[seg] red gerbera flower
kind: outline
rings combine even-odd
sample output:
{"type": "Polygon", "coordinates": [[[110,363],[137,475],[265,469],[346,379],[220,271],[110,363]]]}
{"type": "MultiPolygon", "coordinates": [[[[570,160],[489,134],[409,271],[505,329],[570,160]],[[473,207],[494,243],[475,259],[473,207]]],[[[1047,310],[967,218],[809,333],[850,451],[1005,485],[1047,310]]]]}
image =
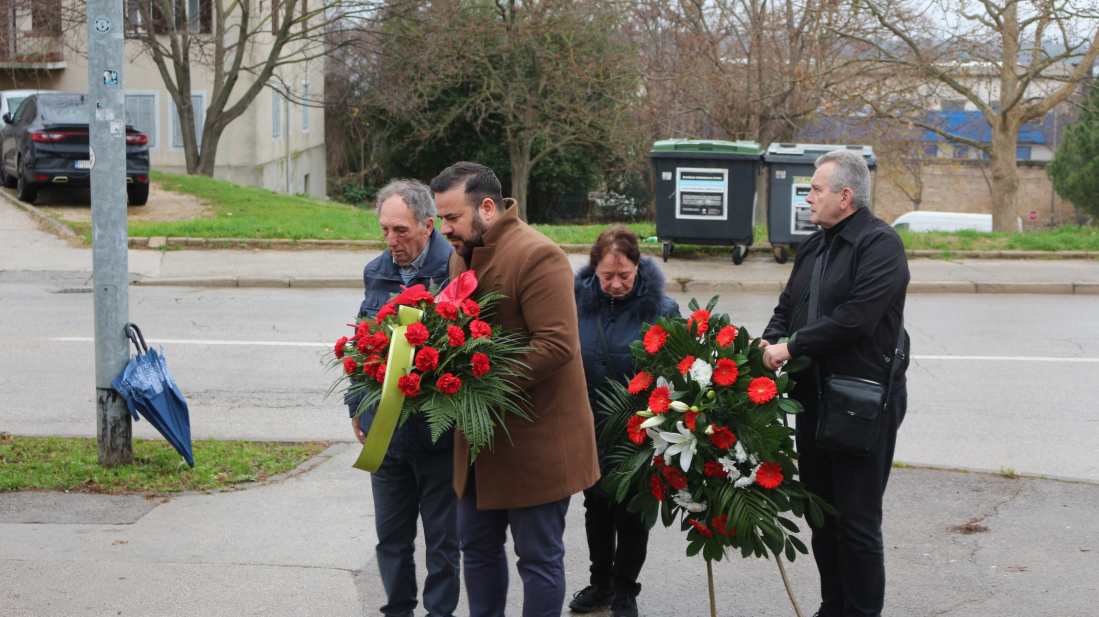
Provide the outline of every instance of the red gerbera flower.
{"type": "Polygon", "coordinates": [[[645,419],[640,416],[634,415],[627,421],[627,430],[628,436],[635,444],[639,445],[643,444],[647,436],[646,430],[640,426],[644,421],[645,419]]]}
{"type": "Polygon", "coordinates": [[[766,489],[773,489],[780,485],[783,480],[783,475],[779,466],[772,462],[764,462],[758,469],[756,473],[756,483],[766,489]]]}
{"type": "Polygon", "coordinates": [[[476,317],[480,316],[480,308],[479,304],[471,299],[466,299],[461,304],[461,308],[464,313],[469,316],[476,317]]]}
{"type": "Polygon", "coordinates": [[[692,314],[687,323],[688,331],[690,331],[692,325],[697,325],[697,330],[696,335],[703,335],[708,329],[708,325],[711,315],[706,309],[699,309],[692,314]]]}
{"type": "Polygon", "coordinates": [[[382,352],[388,348],[389,344],[389,339],[384,331],[377,331],[372,337],[370,343],[371,348],[376,351],[382,352]]]}
{"type": "Polygon", "coordinates": [[[665,488],[658,475],[659,474],[652,474],[650,481],[650,485],[654,496],[658,501],[663,502],[665,499],[665,488]]]}
{"type": "Polygon", "coordinates": [[[454,326],[448,326],[447,330],[448,334],[449,344],[452,347],[458,347],[464,344],[465,340],[465,333],[460,327],[454,326]]]}
{"type": "Polygon", "coordinates": [[[700,412],[687,410],[685,413],[685,419],[684,423],[686,427],[690,430],[696,430],[696,419],[700,412]]]}
{"type": "Polygon", "coordinates": [[[434,348],[425,346],[418,351],[415,357],[415,365],[417,369],[423,372],[428,372],[432,371],[438,366],[439,356],[439,352],[434,348]]]}
{"type": "Polygon", "coordinates": [[[418,395],[420,391],[420,382],[421,378],[419,374],[412,373],[400,377],[398,384],[399,389],[405,396],[414,397],[418,395]]]}
{"type": "Polygon", "coordinates": [[[397,314],[397,310],[394,304],[390,303],[386,303],[377,313],[375,316],[375,322],[378,323],[382,322],[386,318],[397,314]]]}
{"type": "Polygon", "coordinates": [[[681,374],[681,375],[685,375],[690,369],[695,359],[695,356],[687,356],[677,364],[677,368],[681,374]]]}
{"type": "Polygon", "coordinates": [[[666,481],[676,490],[684,490],[687,486],[688,483],[686,478],[673,466],[666,466],[662,468],[662,472],[666,481]]]}
{"type": "Polygon", "coordinates": [[[473,373],[475,377],[481,377],[490,370],[490,361],[487,355],[480,353],[474,353],[472,360],[473,373]]]}
{"type": "Polygon", "coordinates": [[[731,535],[735,536],[737,533],[735,526],[731,530],[727,530],[726,526],[728,522],[728,516],[723,514],[714,518],[712,521],[712,525],[716,530],[725,535],[731,535]]]}
{"type": "Polygon", "coordinates": [[[653,325],[645,335],[643,341],[647,353],[651,354],[655,353],[661,349],[668,337],[666,332],[660,325],[653,325]]]}
{"type": "Polygon", "coordinates": [[[758,404],[763,404],[774,398],[777,392],[777,387],[774,381],[767,377],[762,376],[754,379],[749,383],[748,392],[748,396],[751,401],[758,404]]]}
{"type": "Polygon", "coordinates": [[[448,320],[456,320],[458,316],[458,308],[453,303],[447,302],[441,302],[435,305],[435,309],[436,313],[448,320]]]}
{"type": "Polygon", "coordinates": [[[379,382],[384,382],[387,366],[385,363],[377,364],[377,371],[375,374],[375,379],[379,382]]]}
{"type": "Polygon", "coordinates": [[[708,476],[714,476],[720,478],[728,478],[728,473],[724,468],[722,464],[716,461],[707,461],[704,465],[704,473],[708,476]]]}
{"type": "Polygon", "coordinates": [[[717,447],[724,450],[733,447],[737,440],[736,436],[726,427],[719,427],[714,426],[714,433],[709,435],[710,441],[717,447]]]}
{"type": "Polygon", "coordinates": [[[739,375],[739,370],[735,361],[722,358],[717,360],[716,368],[713,373],[713,380],[715,384],[722,386],[729,386],[735,383],[739,375]]]}
{"type": "Polygon", "coordinates": [[[687,519],[690,524],[704,537],[709,537],[713,535],[713,533],[705,524],[693,519],[687,519]]]}
{"type": "Polygon", "coordinates": [[[436,385],[437,389],[447,395],[451,395],[457,392],[461,386],[461,382],[459,378],[447,372],[438,379],[436,385]]]}
{"type": "Polygon", "coordinates": [[[653,384],[653,375],[643,371],[633,377],[630,382],[628,388],[629,393],[635,395],[647,390],[653,384]]]}
{"type": "Polygon", "coordinates": [[[428,341],[430,334],[426,327],[421,322],[414,322],[408,326],[405,335],[406,340],[413,346],[420,346],[428,341]]]}
{"type": "Polygon", "coordinates": [[[669,408],[671,400],[668,386],[661,386],[654,390],[648,401],[650,409],[655,413],[665,413],[669,408]]]}
{"type": "Polygon", "coordinates": [[[653,465],[657,467],[657,468],[661,468],[667,464],[663,456],[659,455],[655,455],[653,459],[653,465]]]}
{"type": "Polygon", "coordinates": [[[349,339],[346,337],[341,337],[336,343],[334,349],[336,358],[339,359],[343,358],[345,351],[345,347],[349,339]]]}
{"type": "Polygon", "coordinates": [[[469,325],[472,338],[491,338],[491,326],[484,321],[474,320],[469,325]]]}
{"type": "Polygon", "coordinates": [[[720,330],[716,338],[718,343],[722,348],[727,347],[734,342],[738,334],[738,329],[731,325],[727,325],[720,330]]]}
{"type": "Polygon", "coordinates": [[[345,373],[349,375],[354,373],[357,370],[358,366],[354,359],[349,357],[344,359],[343,361],[345,373]]]}

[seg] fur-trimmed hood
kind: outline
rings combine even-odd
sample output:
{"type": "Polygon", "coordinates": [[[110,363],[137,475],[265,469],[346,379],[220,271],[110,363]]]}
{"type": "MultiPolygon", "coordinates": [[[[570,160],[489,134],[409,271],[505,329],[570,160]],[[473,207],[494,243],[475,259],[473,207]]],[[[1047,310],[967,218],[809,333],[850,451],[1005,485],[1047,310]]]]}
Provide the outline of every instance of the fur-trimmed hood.
{"type": "MultiPolygon", "coordinates": [[[[615,300],[623,306],[629,305],[643,321],[649,322],[653,321],[662,314],[661,309],[665,301],[665,278],[654,260],[650,257],[645,257],[640,262],[634,287],[628,296],[615,300]]],[[[611,296],[603,292],[595,275],[595,268],[586,264],[576,273],[574,288],[578,312],[583,315],[595,314],[603,305],[609,305],[611,296]]]]}

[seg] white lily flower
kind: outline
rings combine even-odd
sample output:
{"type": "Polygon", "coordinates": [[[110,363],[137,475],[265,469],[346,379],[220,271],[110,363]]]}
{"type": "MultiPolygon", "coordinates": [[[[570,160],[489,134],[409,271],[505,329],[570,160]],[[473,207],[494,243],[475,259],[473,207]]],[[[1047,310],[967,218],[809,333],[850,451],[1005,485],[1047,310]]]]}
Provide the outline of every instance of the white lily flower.
{"type": "Polygon", "coordinates": [[[656,388],[663,387],[667,387],[670,394],[676,392],[673,386],[665,377],[657,377],[656,388]]]}
{"type": "Polygon", "coordinates": [[[639,426],[642,428],[649,428],[658,426],[664,422],[664,416],[660,415],[655,415],[647,419],[639,426]]]}
{"type": "Polygon", "coordinates": [[[712,425],[708,425],[704,431],[705,434],[710,435],[714,434],[715,430],[714,425],[710,424],[712,425]]]}
{"type": "Polygon", "coordinates": [[[666,458],[679,454],[680,466],[685,473],[689,468],[697,449],[697,439],[691,430],[686,428],[681,420],[677,425],[678,434],[669,432],[660,432],[660,436],[663,440],[673,445],[668,446],[666,458]]]}
{"type": "Polygon", "coordinates": [[[700,384],[704,388],[710,385],[712,376],[713,368],[710,363],[702,359],[695,359],[689,371],[692,379],[700,384]]]}
{"type": "Polygon", "coordinates": [[[681,412],[686,412],[690,407],[684,403],[680,401],[672,401],[670,404],[671,409],[681,412]]]}
{"type": "Polygon", "coordinates": [[[737,467],[735,461],[725,457],[722,457],[716,460],[722,465],[724,470],[728,475],[727,479],[731,482],[734,482],[741,477],[741,473],[737,467]]]}
{"type": "Polygon", "coordinates": [[[647,409],[645,410],[639,411],[636,415],[646,418],[650,418],[654,416],[655,415],[651,410],[647,409]]]}
{"type": "Polygon", "coordinates": [[[748,461],[748,455],[743,446],[742,442],[738,441],[735,446],[734,452],[736,460],[740,463],[744,463],[748,461]]]}
{"type": "Polygon", "coordinates": [[[651,428],[647,428],[646,431],[648,437],[653,440],[654,448],[654,457],[662,455],[670,444],[662,439],[659,432],[651,428]]]}
{"type": "Polygon", "coordinates": [[[690,512],[696,513],[705,511],[708,507],[707,502],[695,502],[691,494],[685,490],[680,490],[673,498],[676,504],[690,512]]]}

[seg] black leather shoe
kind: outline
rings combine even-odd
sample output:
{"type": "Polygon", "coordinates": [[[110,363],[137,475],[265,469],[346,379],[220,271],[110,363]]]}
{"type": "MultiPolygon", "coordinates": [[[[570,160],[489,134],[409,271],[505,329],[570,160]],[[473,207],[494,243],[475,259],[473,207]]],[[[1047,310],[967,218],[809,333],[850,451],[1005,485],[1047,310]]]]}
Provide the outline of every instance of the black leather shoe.
{"type": "Polygon", "coordinates": [[[612,606],[613,617],[638,617],[636,598],[626,594],[622,594],[616,596],[612,606]]]}
{"type": "Polygon", "coordinates": [[[574,598],[569,605],[570,610],[581,613],[586,613],[594,611],[598,608],[610,605],[615,601],[615,594],[613,589],[603,589],[594,585],[589,586],[574,594],[574,598]]]}

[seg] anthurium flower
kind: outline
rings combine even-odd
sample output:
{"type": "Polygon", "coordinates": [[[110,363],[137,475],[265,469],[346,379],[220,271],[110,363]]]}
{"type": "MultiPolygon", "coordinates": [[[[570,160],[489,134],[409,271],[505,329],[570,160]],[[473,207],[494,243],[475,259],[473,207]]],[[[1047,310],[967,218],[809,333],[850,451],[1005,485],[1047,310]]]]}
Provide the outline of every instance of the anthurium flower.
{"type": "Polygon", "coordinates": [[[697,449],[697,439],[693,433],[681,421],[677,423],[677,429],[678,433],[664,432],[660,432],[660,437],[671,445],[667,449],[665,456],[668,458],[675,455],[679,455],[680,466],[685,473],[689,468],[697,449]]]}
{"type": "Polygon", "coordinates": [[[407,288],[390,301],[392,304],[407,305],[414,305],[421,301],[426,301],[428,305],[434,302],[433,296],[427,292],[423,284],[419,284],[407,288]]]}
{"type": "Polygon", "coordinates": [[[468,270],[451,281],[449,285],[440,293],[437,299],[438,302],[449,302],[458,304],[470,297],[476,289],[478,283],[474,271],[468,270]]]}

